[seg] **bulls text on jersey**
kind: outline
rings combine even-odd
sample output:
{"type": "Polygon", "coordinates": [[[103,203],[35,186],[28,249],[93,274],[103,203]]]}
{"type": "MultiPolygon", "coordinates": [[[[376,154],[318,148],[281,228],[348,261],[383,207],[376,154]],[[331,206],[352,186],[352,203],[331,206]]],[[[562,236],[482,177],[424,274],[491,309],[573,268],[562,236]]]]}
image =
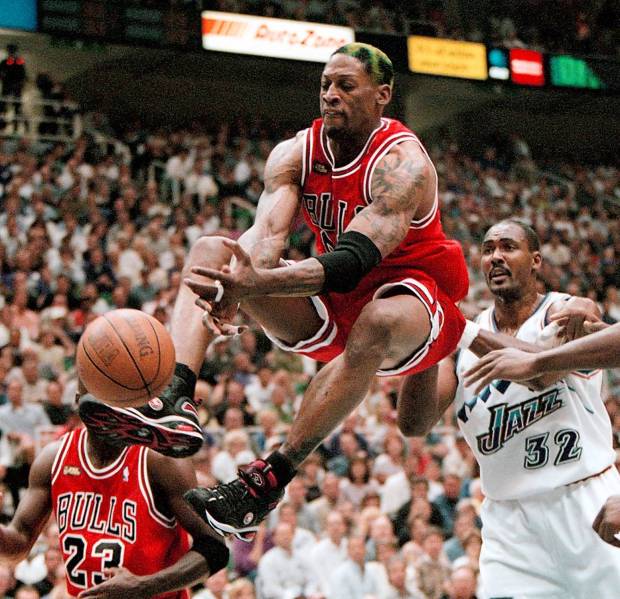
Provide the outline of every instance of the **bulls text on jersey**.
{"type": "Polygon", "coordinates": [[[84,530],[92,533],[103,534],[118,538],[129,543],[134,543],[136,539],[137,527],[137,503],[126,498],[121,501],[115,496],[105,497],[100,494],[91,492],[67,492],[58,496],[56,516],[60,535],[67,530],[74,531],[84,530]]]}

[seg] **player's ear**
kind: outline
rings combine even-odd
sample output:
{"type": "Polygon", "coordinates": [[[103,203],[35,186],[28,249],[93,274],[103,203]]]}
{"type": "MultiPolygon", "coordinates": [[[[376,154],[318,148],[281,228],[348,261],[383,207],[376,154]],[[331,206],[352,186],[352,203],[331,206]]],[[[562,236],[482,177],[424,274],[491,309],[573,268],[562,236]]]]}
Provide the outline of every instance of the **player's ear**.
{"type": "Polygon", "coordinates": [[[376,99],[377,103],[382,106],[386,106],[390,102],[392,95],[392,91],[391,87],[387,84],[382,84],[377,87],[376,99]]]}
{"type": "Polygon", "coordinates": [[[539,251],[536,251],[532,252],[532,267],[533,271],[538,272],[540,269],[542,265],[542,256],[540,252],[539,251]]]}

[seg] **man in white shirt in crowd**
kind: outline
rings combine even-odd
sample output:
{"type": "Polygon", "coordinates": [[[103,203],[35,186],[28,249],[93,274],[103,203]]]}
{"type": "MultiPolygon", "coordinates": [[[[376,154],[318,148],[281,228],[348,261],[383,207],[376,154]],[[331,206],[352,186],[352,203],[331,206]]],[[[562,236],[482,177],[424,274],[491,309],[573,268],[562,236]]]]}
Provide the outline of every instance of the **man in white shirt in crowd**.
{"type": "Polygon", "coordinates": [[[39,403],[28,403],[24,402],[22,382],[14,378],[8,383],[6,392],[8,401],[5,405],[0,406],[0,476],[9,487],[15,508],[19,500],[19,493],[20,489],[27,487],[29,470],[34,457],[36,435],[38,427],[50,426],[50,421],[42,407],[39,403]]]}
{"type": "MultiPolygon", "coordinates": [[[[296,522],[299,527],[313,533],[318,533],[322,530],[319,526],[317,519],[314,514],[310,509],[306,499],[306,488],[303,480],[299,477],[295,477],[289,484],[285,493],[285,501],[296,514],[296,522]]],[[[280,517],[278,508],[269,516],[269,524],[273,527],[280,517]]]]}
{"type": "Polygon", "coordinates": [[[409,588],[413,585],[407,583],[407,565],[404,559],[399,556],[394,556],[388,562],[386,567],[387,571],[389,585],[386,599],[424,599],[424,596],[414,588],[409,588]]]}
{"type": "Polygon", "coordinates": [[[273,536],[275,547],[265,553],[258,563],[256,586],[258,590],[258,595],[263,599],[294,599],[305,594],[309,579],[309,572],[303,560],[293,548],[294,527],[287,522],[280,521],[275,528],[273,536]]]}
{"type": "Polygon", "coordinates": [[[309,569],[313,578],[312,590],[314,594],[331,597],[330,580],[336,568],[347,559],[347,550],[346,527],[343,516],[336,510],[327,515],[325,531],[325,537],[318,542],[309,553],[307,560],[309,569]]]}
{"type": "Polygon", "coordinates": [[[321,496],[309,503],[308,508],[316,519],[319,530],[325,530],[329,514],[336,509],[340,499],[340,480],[338,476],[332,472],[327,471],[324,476],[321,487],[321,496]]]}
{"type": "Polygon", "coordinates": [[[309,530],[298,525],[298,516],[294,506],[285,500],[279,507],[277,512],[278,518],[277,523],[286,522],[293,528],[293,538],[292,545],[295,552],[307,552],[315,546],[317,541],[315,535],[309,530]]]}
{"type": "Polygon", "coordinates": [[[349,538],[348,545],[348,559],[339,566],[335,571],[330,582],[331,592],[329,599],[381,599],[387,595],[389,585],[385,569],[382,564],[375,562],[365,563],[365,538],[360,535],[354,535],[349,538]]]}

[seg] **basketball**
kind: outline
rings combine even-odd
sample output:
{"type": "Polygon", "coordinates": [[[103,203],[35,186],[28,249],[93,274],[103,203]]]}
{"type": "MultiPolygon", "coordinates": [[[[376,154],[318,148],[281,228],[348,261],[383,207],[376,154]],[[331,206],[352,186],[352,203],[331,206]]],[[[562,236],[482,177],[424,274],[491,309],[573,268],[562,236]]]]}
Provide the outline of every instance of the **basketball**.
{"type": "Polygon", "coordinates": [[[160,393],[170,382],[175,366],[175,352],[171,336],[160,322],[146,313],[131,309],[117,309],[109,312],[99,317],[89,324],[79,340],[76,359],[78,376],[87,390],[100,401],[116,407],[136,407],[141,406],[160,393]]]}

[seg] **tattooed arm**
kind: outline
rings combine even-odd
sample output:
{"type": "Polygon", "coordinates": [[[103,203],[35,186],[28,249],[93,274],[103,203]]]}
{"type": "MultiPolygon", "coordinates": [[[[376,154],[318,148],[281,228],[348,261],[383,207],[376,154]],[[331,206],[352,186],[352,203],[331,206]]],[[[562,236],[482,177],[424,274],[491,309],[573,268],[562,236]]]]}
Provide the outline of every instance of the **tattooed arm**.
{"type": "Polygon", "coordinates": [[[371,183],[372,203],[361,211],[349,224],[346,231],[358,231],[371,239],[380,251],[384,258],[396,249],[406,236],[417,209],[425,198],[434,193],[436,177],[432,164],[418,143],[410,141],[397,145],[377,163],[371,183]]]}
{"type": "MultiPolygon", "coordinates": [[[[284,201],[274,201],[280,191],[272,192],[266,183],[266,194],[260,199],[268,198],[265,210],[260,205],[256,224],[240,239],[240,243],[227,242],[235,257],[235,265],[229,273],[198,267],[193,269],[194,273],[219,280],[224,289],[224,296],[231,301],[239,301],[245,298],[261,296],[304,296],[315,295],[321,291],[325,282],[324,266],[316,258],[310,258],[289,266],[272,268],[279,257],[285,238],[282,223],[287,222],[287,234],[292,215],[290,205],[284,201]],[[289,211],[286,219],[278,214],[279,210],[289,211]]],[[[375,169],[371,185],[372,203],[353,218],[346,230],[362,233],[374,243],[383,257],[389,255],[404,239],[418,207],[434,190],[436,183],[434,170],[429,159],[416,142],[404,142],[395,147],[379,161],[375,169]]],[[[188,279],[187,284],[204,299],[214,299],[214,287],[210,288],[188,279]]],[[[278,174],[277,169],[274,184],[277,190],[290,187],[290,175],[278,174]]]]}

